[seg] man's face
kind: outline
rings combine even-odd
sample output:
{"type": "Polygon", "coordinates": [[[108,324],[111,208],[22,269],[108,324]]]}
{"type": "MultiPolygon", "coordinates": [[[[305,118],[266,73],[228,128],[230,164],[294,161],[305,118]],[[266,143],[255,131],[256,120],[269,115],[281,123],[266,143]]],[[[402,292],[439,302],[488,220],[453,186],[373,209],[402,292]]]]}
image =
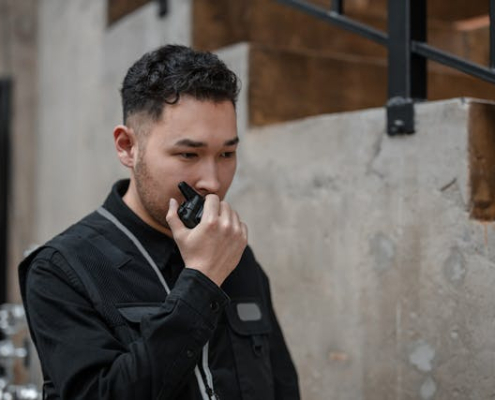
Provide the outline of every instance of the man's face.
{"type": "Polygon", "coordinates": [[[238,141],[235,110],[230,100],[218,103],[210,101],[200,101],[184,95],[176,105],[166,105],[161,120],[152,124],[146,137],[138,139],[136,160],[131,175],[131,186],[126,196],[134,196],[131,202],[139,208],[134,211],[150,225],[166,233],[170,232],[166,220],[169,200],[172,196],[181,203],[184,199],[177,186],[180,181],[185,181],[202,195],[215,194],[223,200],[233,179],[236,168],[236,153],[238,141]]]}

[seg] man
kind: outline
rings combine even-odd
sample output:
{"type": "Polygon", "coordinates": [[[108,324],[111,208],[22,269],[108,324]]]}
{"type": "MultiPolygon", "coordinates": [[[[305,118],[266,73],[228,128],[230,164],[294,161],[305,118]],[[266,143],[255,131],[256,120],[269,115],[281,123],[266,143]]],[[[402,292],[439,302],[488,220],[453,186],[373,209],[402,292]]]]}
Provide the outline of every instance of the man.
{"type": "Polygon", "coordinates": [[[161,399],[284,400],[299,399],[297,376],[272,307],[268,280],[247,245],[247,229],[235,211],[223,199],[234,177],[238,142],[235,106],[238,89],[238,79],[214,54],[197,52],[182,46],[165,46],[145,55],[130,68],[123,82],[122,93],[124,124],[116,127],[113,136],[119,159],[130,171],[130,180],[117,181],[102,207],[74,225],[29,256],[20,266],[20,282],[31,331],[42,362],[45,399],[161,399]],[[206,199],[200,223],[191,230],[178,217],[178,206],[184,199],[177,186],[183,180],[206,199]]]}

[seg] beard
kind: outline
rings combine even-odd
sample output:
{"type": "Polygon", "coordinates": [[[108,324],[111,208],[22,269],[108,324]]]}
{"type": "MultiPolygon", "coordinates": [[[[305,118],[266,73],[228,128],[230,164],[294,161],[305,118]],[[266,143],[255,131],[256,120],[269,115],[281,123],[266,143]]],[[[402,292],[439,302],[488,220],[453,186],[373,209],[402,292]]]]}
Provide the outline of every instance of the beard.
{"type": "Polygon", "coordinates": [[[148,214],[157,222],[164,227],[170,230],[170,228],[166,220],[167,208],[167,199],[161,198],[157,190],[161,185],[151,176],[148,165],[144,158],[144,151],[138,153],[138,158],[134,170],[134,175],[136,186],[136,190],[142,205],[148,214]]]}

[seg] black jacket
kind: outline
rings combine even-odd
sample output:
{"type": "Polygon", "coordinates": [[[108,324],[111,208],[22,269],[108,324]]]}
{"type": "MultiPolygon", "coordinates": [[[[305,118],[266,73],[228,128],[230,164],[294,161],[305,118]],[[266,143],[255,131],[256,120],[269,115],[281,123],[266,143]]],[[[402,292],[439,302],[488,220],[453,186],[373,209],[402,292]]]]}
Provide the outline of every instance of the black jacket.
{"type": "Polygon", "coordinates": [[[272,307],[268,279],[247,247],[238,266],[220,288],[198,271],[185,267],[173,240],[149,227],[127,208],[121,199],[128,182],[118,182],[103,205],[136,235],[154,260],[171,290],[168,295],[158,280],[155,272],[134,244],[111,222],[95,211],[28,257],[19,268],[21,289],[31,332],[40,356],[45,382],[46,399],[153,399],[204,400],[209,398],[227,400],[286,400],[299,399],[297,376],[272,307]]]}

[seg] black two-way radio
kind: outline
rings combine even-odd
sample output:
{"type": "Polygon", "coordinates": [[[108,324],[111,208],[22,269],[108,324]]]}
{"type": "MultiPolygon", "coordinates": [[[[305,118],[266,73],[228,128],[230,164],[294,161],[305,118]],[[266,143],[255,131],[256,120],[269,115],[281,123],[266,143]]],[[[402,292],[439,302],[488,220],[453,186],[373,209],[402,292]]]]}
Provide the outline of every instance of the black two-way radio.
{"type": "Polygon", "coordinates": [[[190,186],[185,182],[180,182],[178,186],[183,195],[185,200],[180,206],[178,210],[178,214],[185,226],[191,229],[195,227],[200,222],[203,212],[204,198],[199,194],[190,186]]]}

